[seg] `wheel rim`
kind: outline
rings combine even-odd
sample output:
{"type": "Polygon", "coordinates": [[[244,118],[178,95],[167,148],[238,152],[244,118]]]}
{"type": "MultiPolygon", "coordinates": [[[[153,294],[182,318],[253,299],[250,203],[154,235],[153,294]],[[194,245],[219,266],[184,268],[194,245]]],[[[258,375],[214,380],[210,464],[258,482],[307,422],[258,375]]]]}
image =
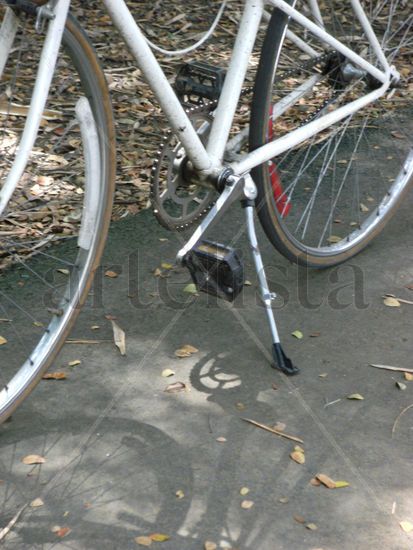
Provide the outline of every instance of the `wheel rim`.
{"type": "MultiPolygon", "coordinates": [[[[401,88],[392,91],[392,97],[387,97],[344,120],[283,155],[274,159],[263,169],[264,187],[258,208],[267,208],[283,240],[289,242],[296,252],[320,258],[345,255],[352,249],[357,249],[379,230],[392,211],[411,180],[413,172],[413,111],[411,95],[412,76],[407,65],[412,42],[413,14],[404,12],[403,3],[398,0],[380,3],[364,0],[363,5],[378,36],[382,41],[387,58],[402,73],[401,88]],[[283,187],[274,190],[274,165],[277,171],[277,179],[283,187]],[[288,204],[288,212],[283,209],[282,204],[288,204]]],[[[269,122],[264,124],[262,131],[268,141],[321,116],[367,93],[374,85],[365,75],[347,76],[349,64],[342,60],[335,60],[326,71],[325,64],[293,74],[284,72],[308,63],[308,56],[287,40],[282,48],[274,83],[268,93],[266,112],[270,113],[269,122]],[[287,97],[320,71],[325,72],[317,84],[273,121],[271,115],[287,97]]],[[[338,38],[345,36],[345,43],[372,60],[373,56],[363,41],[360,26],[350,19],[343,3],[330,0],[323,4],[323,14],[327,29],[338,38]]],[[[306,34],[294,23],[289,28],[303,39],[321,55],[325,52],[317,40],[306,34]]]]}
{"type": "MultiPolygon", "coordinates": [[[[92,96],[93,75],[81,48],[73,35],[66,30],[64,40],[65,49],[59,56],[59,61],[40,132],[24,175],[1,218],[0,311],[0,418],[4,417],[34,384],[53,358],[77,313],[80,301],[89,284],[101,238],[100,230],[107,201],[103,190],[98,188],[106,175],[85,178],[84,144],[75,110],[79,99],[92,96]],[[98,208],[92,208],[85,205],[92,189],[99,192],[98,208]],[[96,229],[82,244],[79,240],[79,231],[84,235],[86,222],[96,229]]],[[[23,108],[28,105],[33,81],[32,67],[36,67],[42,40],[33,31],[33,19],[21,18],[19,31],[1,83],[2,111],[0,118],[0,145],[4,160],[0,170],[1,186],[10,168],[25,119],[23,108]]],[[[93,106],[97,125],[103,125],[102,111],[93,106]]],[[[0,17],[5,14],[2,7],[0,17]]]]}

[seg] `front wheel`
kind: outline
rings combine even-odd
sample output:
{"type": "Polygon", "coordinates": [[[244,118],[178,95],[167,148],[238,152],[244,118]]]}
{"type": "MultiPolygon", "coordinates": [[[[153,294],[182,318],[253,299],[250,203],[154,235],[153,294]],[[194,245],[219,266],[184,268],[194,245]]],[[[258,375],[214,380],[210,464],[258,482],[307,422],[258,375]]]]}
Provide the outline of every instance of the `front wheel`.
{"type": "MultiPolygon", "coordinates": [[[[325,267],[340,263],[362,250],[381,230],[396,210],[413,182],[413,114],[411,54],[411,38],[413,30],[413,16],[406,3],[395,0],[384,2],[364,0],[362,4],[390,64],[395,66],[401,75],[399,86],[378,100],[253,171],[258,190],[257,210],[264,229],[272,244],[288,259],[306,266],[325,267]]],[[[338,53],[330,51],[317,39],[292,22],[288,28],[305,42],[304,46],[292,42],[289,36],[285,37],[288,19],[282,12],[274,9],[265,38],[255,84],[250,127],[250,150],[255,149],[366,94],[379,85],[338,53]]],[[[325,30],[374,64],[375,58],[358,22],[352,14],[350,2],[327,0],[321,4],[325,30]]],[[[297,1],[296,7],[308,16],[304,2],[297,1]]]]}
{"type": "MultiPolygon", "coordinates": [[[[37,384],[63,344],[86,297],[101,256],[110,220],[114,182],[115,154],[112,112],[104,76],[90,42],[74,18],[69,17],[65,29],[61,51],[37,139],[24,173],[0,218],[0,423],[8,417],[37,384]]],[[[25,123],[44,38],[35,32],[33,18],[0,6],[0,38],[10,36],[10,30],[17,27],[17,32],[6,60],[4,51],[0,52],[1,67],[5,61],[0,87],[0,192],[13,163],[25,123]]]]}

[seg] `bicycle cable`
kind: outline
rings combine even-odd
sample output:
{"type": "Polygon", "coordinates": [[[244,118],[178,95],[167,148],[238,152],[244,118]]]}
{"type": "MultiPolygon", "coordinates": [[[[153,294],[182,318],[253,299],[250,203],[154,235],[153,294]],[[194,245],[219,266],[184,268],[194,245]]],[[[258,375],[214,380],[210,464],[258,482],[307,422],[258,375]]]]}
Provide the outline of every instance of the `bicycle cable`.
{"type": "Polygon", "coordinates": [[[168,56],[175,56],[184,55],[193,51],[197,49],[201,46],[208,40],[215,30],[219,22],[228,3],[228,0],[223,0],[216,16],[210,28],[201,39],[191,46],[178,50],[167,50],[155,44],[145,36],[145,39],[151,48],[158,52],[168,56]]]}

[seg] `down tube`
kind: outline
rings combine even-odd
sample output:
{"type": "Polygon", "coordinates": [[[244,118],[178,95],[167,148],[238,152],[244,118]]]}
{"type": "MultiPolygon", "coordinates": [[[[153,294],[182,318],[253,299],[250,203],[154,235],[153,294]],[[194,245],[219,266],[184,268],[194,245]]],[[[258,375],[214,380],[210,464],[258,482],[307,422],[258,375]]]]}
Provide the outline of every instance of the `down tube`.
{"type": "Polygon", "coordinates": [[[192,162],[197,169],[209,172],[212,166],[211,160],[172,88],[138,25],[135,21],[124,0],[103,0],[107,10],[116,26],[136,60],[145,78],[156,96],[174,131],[178,136],[192,162]]]}

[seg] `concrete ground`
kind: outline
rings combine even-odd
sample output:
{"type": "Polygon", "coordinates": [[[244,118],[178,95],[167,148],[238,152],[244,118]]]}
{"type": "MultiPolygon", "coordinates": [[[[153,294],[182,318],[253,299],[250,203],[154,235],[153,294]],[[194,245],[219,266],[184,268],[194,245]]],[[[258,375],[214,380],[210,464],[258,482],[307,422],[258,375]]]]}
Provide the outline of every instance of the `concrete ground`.
{"type": "MultiPolygon", "coordinates": [[[[172,261],[183,237],[162,230],[148,211],[113,225],[104,260],[105,268],[120,273],[117,278],[100,277],[71,337],[99,341],[95,344],[66,344],[53,369],[68,374],[65,381],[43,381],[12,419],[0,428],[0,528],[6,525],[22,506],[40,497],[45,505],[26,508],[3,543],[4,548],[132,549],[141,547],[133,539],[157,533],[168,535],[170,540],[152,543],[152,548],[171,550],[202,550],[207,540],[219,547],[243,550],[334,550],[413,549],[413,532],[406,534],[398,523],[413,520],[413,487],[412,464],[413,407],[404,413],[391,433],[396,417],[413,402],[413,382],[405,381],[402,374],[368,367],[370,362],[411,368],[413,306],[404,303],[399,309],[384,306],[382,296],[386,292],[411,300],[413,293],[404,286],[413,282],[412,196],[375,243],[351,262],[336,269],[306,273],[279,256],[259,233],[271,285],[281,296],[275,306],[284,346],[302,373],[289,379],[268,365],[269,335],[262,307],[256,297],[256,279],[248,255],[247,276],[252,283],[231,307],[204,295],[196,297],[182,291],[190,279],[185,272],[165,270],[166,278],[155,277],[152,270],[172,261]],[[284,422],[285,432],[304,439],[305,464],[298,464],[289,457],[296,444],[242,421],[246,417],[270,426],[284,422]],[[113,315],[126,334],[127,355],[123,358],[112,342],[112,325],[105,315],[113,315]],[[351,484],[337,490],[309,484],[318,472],[351,484]],[[42,466],[25,466],[20,458],[35,453],[47,458],[42,466]],[[179,359],[173,353],[185,343],[200,349],[193,356],[179,359]],[[188,392],[165,393],[166,385],[179,381],[187,384],[188,392]],[[177,374],[167,379],[161,374],[167,367],[177,374]],[[364,400],[348,400],[346,395],[360,393],[364,400]],[[300,340],[290,334],[297,329],[304,334],[300,340]],[[394,382],[404,382],[408,388],[400,391],[394,382]],[[244,500],[254,502],[248,510],[241,507],[244,500]],[[70,368],[67,363],[79,359],[81,364],[70,368]],[[248,495],[240,495],[241,488],[249,488],[248,495]]],[[[241,226],[241,209],[234,207],[220,233],[220,240],[230,242],[241,226]]],[[[246,250],[244,234],[238,234],[237,244],[246,250]]]]}

